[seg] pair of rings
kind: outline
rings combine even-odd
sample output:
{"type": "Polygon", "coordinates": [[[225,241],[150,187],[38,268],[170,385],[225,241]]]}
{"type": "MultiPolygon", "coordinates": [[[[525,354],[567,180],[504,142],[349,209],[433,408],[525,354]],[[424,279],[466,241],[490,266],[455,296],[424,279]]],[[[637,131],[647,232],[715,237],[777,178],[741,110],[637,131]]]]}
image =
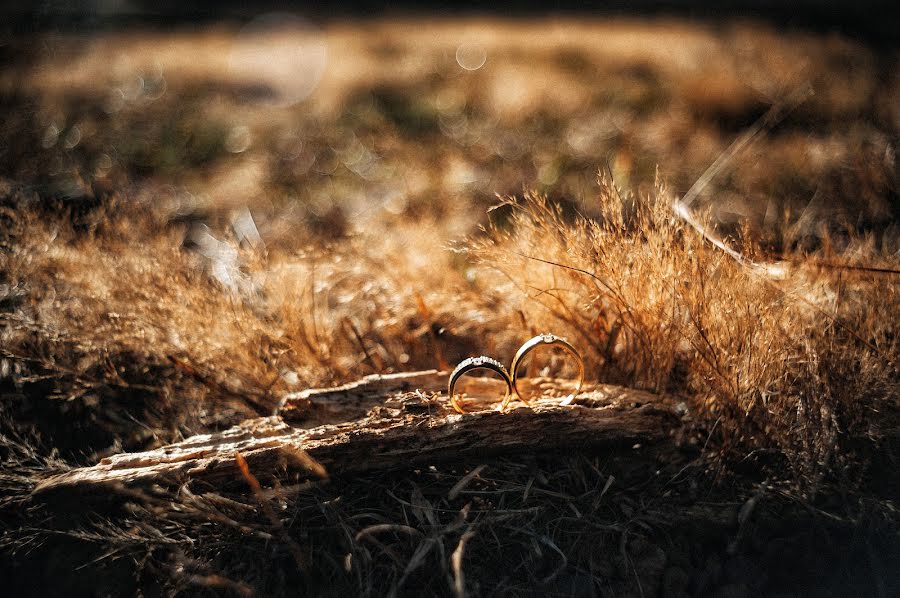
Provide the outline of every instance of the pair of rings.
{"type": "Polygon", "coordinates": [[[585,369],[583,360],[575,348],[567,340],[548,333],[536,336],[525,342],[519,349],[514,357],[509,372],[498,360],[485,356],[468,358],[461,362],[453,371],[450,376],[448,386],[448,393],[453,408],[460,413],[466,412],[460,403],[454,391],[456,384],[461,377],[474,370],[482,369],[492,371],[500,375],[506,385],[506,392],[500,407],[501,411],[505,410],[510,401],[516,396],[525,401],[518,389],[518,371],[525,356],[534,349],[545,345],[558,346],[575,358],[579,369],[578,383],[575,394],[579,393],[583,384],[585,369]]]}

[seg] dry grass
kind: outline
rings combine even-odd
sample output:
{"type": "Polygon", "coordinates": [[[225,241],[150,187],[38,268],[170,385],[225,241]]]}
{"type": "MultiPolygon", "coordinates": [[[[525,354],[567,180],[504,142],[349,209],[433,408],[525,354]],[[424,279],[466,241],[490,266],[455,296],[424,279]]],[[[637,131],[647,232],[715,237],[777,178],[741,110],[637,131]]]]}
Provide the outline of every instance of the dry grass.
{"type": "MultiPolygon", "coordinates": [[[[778,33],[760,26],[699,27],[680,23],[470,23],[333,24],[320,31],[331,52],[320,86],[305,104],[271,107],[279,86],[230,69],[224,56],[258,42],[229,31],[97,35],[90,44],[60,37],[43,40],[51,49],[0,74],[0,99],[11,115],[0,127],[4,176],[0,190],[0,357],[3,550],[44,563],[71,545],[104,565],[116,576],[111,586],[285,594],[296,588],[373,593],[525,592],[530,587],[568,595],[590,586],[610,595],[653,593],[664,581],[659,554],[686,540],[659,541],[674,506],[698,500],[697,483],[734,482],[733,501],[775,492],[806,500],[881,484],[897,441],[900,347],[895,328],[900,306],[896,275],[822,267],[823,262],[897,268],[896,202],[897,60],[845,39],[778,33]],[[129,506],[106,521],[76,525],[28,502],[28,490],[42,475],[113,452],[144,449],[269,411],[288,390],[352,380],[370,373],[452,366],[467,355],[486,353],[508,361],[522,339],[546,329],[567,337],[584,352],[590,379],[675,394],[684,402],[695,463],[671,455],[635,465],[583,456],[491,463],[462,490],[456,484],[477,464],[315,485],[258,488],[255,503],[238,489],[183,488],[133,496],[129,506]],[[765,107],[805,81],[816,93],[726,169],[695,206],[698,217],[752,259],[781,258],[786,276],[768,277],[709,244],[671,209],[675,193],[662,180],[683,191],[765,107]],[[488,61],[477,71],[462,71],[454,57],[460,43],[480,46],[488,61]]],[[[705,564],[667,562],[702,579],[705,564]]],[[[879,494],[878,517],[893,518],[892,503],[879,494]]],[[[863,498],[849,515],[864,517],[863,498]]]]}
{"type": "MultiPolygon", "coordinates": [[[[900,307],[891,275],[815,269],[798,256],[786,280],[776,281],[737,262],[710,244],[677,217],[666,189],[626,199],[609,180],[602,181],[593,219],[572,214],[538,196],[504,202],[492,213],[508,212],[502,223],[460,245],[457,255],[421,241],[431,233],[425,224],[396,228],[390,237],[353,239],[329,250],[252,246],[214,238],[207,227],[191,234],[145,207],[112,203],[75,220],[43,215],[19,204],[9,215],[10,246],[3,258],[10,289],[20,289],[19,308],[4,315],[5,362],[56,376],[54,392],[64,400],[99,401],[104,385],[179,401],[214,400],[202,408],[183,406],[185,412],[221,411],[223,402],[263,413],[272,409],[281,393],[293,387],[326,384],[375,372],[446,366],[473,352],[511,355],[518,339],[542,330],[556,330],[575,340],[585,353],[590,379],[684,395],[716,435],[716,449],[739,456],[755,450],[787,456],[795,474],[815,486],[824,474],[857,462],[840,440],[879,442],[885,421],[877,419],[897,398],[899,348],[893,318],[900,307]],[[197,253],[180,248],[184,237],[200,240],[197,253]]],[[[869,264],[880,263],[870,248],[869,264]]]]}
{"type": "Polygon", "coordinates": [[[671,196],[662,187],[642,197],[623,197],[611,182],[602,182],[598,203],[599,219],[566,218],[560,208],[535,195],[506,205],[513,211],[509,230],[491,229],[488,240],[476,240],[470,249],[484,267],[498,270],[508,282],[507,297],[518,297],[525,322],[564,331],[586,349],[593,377],[607,381],[691,397],[698,412],[710,423],[717,450],[743,458],[758,452],[786,456],[795,473],[814,485],[828,472],[858,465],[844,441],[861,438],[877,442],[895,422],[875,414],[889,414],[899,394],[897,365],[900,354],[894,318],[900,306],[892,275],[823,270],[809,265],[816,257],[798,258],[786,279],[778,281],[737,261],[708,243],[674,213],[671,196]]]}

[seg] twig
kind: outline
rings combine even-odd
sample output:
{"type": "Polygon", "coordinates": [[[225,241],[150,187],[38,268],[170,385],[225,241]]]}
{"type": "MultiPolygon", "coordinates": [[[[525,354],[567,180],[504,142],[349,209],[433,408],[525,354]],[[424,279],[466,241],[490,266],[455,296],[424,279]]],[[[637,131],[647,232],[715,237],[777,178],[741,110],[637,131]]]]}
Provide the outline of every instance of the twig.
{"type": "Polygon", "coordinates": [[[461,478],[448,492],[448,499],[451,500],[455,499],[469,484],[473,479],[481,473],[486,466],[485,464],[481,464],[461,478]]]}
{"type": "Polygon", "coordinates": [[[758,136],[764,129],[772,126],[811,96],[813,92],[810,85],[806,84],[797,89],[783,102],[774,104],[767,112],[729,146],[697,180],[685,195],[680,202],[688,209],[702,192],[719,173],[726,166],[758,136]]]}
{"type": "Polygon", "coordinates": [[[462,564],[466,543],[474,536],[474,531],[470,528],[463,533],[456,548],[451,555],[451,563],[453,574],[453,587],[454,595],[458,598],[465,598],[465,582],[462,564]]]}
{"type": "MultiPolygon", "coordinates": [[[[775,124],[809,97],[812,93],[811,87],[806,85],[799,88],[783,102],[774,104],[766,113],[732,143],[694,183],[682,199],[674,201],[672,207],[676,215],[702,235],[706,240],[740,263],[772,278],[779,279],[785,278],[790,267],[790,263],[783,259],[770,263],[762,263],[751,259],[726,244],[724,240],[706,227],[693,216],[690,208],[712,181],[733,159],[753,142],[761,132],[775,124]]],[[[900,269],[837,263],[815,259],[806,261],[810,265],[829,269],[859,271],[878,274],[900,275],[900,269]]]]}

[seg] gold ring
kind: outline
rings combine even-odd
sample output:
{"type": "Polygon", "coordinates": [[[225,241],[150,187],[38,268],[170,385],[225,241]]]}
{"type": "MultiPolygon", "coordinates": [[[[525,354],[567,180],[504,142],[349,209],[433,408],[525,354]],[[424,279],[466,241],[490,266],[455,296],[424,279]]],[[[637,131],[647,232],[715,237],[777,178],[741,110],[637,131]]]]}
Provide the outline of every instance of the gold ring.
{"type": "MultiPolygon", "coordinates": [[[[514,394],[524,401],[527,402],[519,392],[517,386],[518,370],[524,357],[531,351],[537,347],[544,345],[550,345],[560,347],[570,354],[576,359],[579,369],[578,385],[574,394],[562,402],[567,405],[580,391],[584,382],[585,372],[585,368],[583,360],[575,348],[566,340],[549,333],[545,333],[534,337],[523,344],[517,352],[512,362],[510,370],[511,374],[511,383],[514,394]]],[[[512,398],[512,394],[507,396],[500,410],[504,410],[512,398]]]]}
{"type": "Polygon", "coordinates": [[[467,413],[459,403],[454,393],[454,388],[458,380],[464,375],[471,371],[478,369],[486,369],[495,372],[501,376],[507,387],[506,393],[503,399],[503,406],[507,403],[512,392],[512,384],[511,379],[506,369],[501,363],[496,360],[486,356],[471,357],[464,360],[454,369],[450,376],[448,386],[448,393],[452,405],[455,410],[460,413],[467,413]]]}

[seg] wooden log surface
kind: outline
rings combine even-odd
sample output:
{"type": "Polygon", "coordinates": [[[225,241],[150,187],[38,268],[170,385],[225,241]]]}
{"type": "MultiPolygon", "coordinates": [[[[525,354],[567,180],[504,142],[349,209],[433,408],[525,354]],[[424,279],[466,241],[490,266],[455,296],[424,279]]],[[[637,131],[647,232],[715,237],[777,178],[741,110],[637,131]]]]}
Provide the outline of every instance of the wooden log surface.
{"type": "Polygon", "coordinates": [[[236,463],[237,452],[243,456],[253,474],[262,480],[291,470],[306,478],[349,474],[382,469],[395,469],[481,456],[550,450],[576,450],[592,447],[641,444],[646,445],[667,441],[680,426],[680,419],[668,398],[623,387],[600,385],[587,386],[570,405],[563,406],[557,396],[573,389],[568,381],[535,379],[525,383],[523,394],[533,397],[527,405],[516,401],[504,414],[494,408],[503,390],[502,382],[488,378],[466,378],[465,391],[471,413],[459,414],[452,410],[444,388],[448,374],[432,371],[366,377],[358,382],[331,389],[316,389],[286,396],[278,415],[251,419],[222,432],[195,436],[178,443],[143,452],[113,455],[92,466],[74,469],[43,480],[34,492],[77,491],[96,493],[111,487],[180,484],[193,479],[217,486],[241,480],[236,463]],[[555,397],[537,395],[552,393],[555,397]]]}

